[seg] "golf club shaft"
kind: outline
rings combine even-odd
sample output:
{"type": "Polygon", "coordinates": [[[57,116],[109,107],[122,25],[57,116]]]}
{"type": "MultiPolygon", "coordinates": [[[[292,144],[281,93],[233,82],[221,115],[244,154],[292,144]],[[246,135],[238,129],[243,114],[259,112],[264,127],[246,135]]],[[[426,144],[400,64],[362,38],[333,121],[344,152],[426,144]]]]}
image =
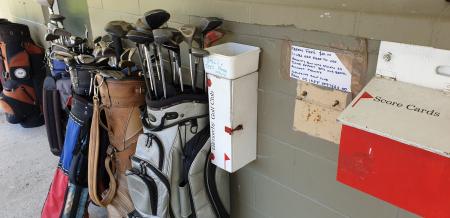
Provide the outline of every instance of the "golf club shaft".
{"type": "Polygon", "coordinates": [[[175,57],[176,57],[175,61],[177,66],[179,78],[180,86],[182,94],[184,91],[184,85],[182,77],[181,65],[180,58],[181,60],[180,55],[180,53],[175,54],[174,52],[175,57]]]}
{"type": "Polygon", "coordinates": [[[161,80],[161,75],[160,68],[162,68],[162,66],[157,66],[161,63],[160,61],[161,57],[159,56],[162,55],[157,52],[157,46],[153,44],[152,45],[153,49],[153,53],[155,57],[155,62],[157,71],[158,79],[161,80]]]}
{"type": "Polygon", "coordinates": [[[169,62],[171,67],[172,81],[172,85],[175,85],[176,77],[176,73],[175,58],[174,53],[172,51],[168,50],[169,58],[169,62]]]}
{"type": "Polygon", "coordinates": [[[142,57],[141,52],[141,48],[139,44],[136,44],[136,46],[138,50],[138,58],[140,62],[141,67],[143,72],[144,78],[145,83],[150,94],[151,94],[151,91],[153,91],[153,85],[150,81],[149,83],[149,75],[147,73],[149,72],[145,69],[147,68],[144,66],[142,57]]]}
{"type": "Polygon", "coordinates": [[[189,50],[189,63],[190,69],[191,83],[192,89],[194,93],[196,92],[196,88],[195,83],[196,77],[194,77],[192,62],[192,52],[190,48],[189,50]]]}
{"type": "Polygon", "coordinates": [[[160,97],[158,95],[156,84],[155,73],[154,75],[152,64],[150,53],[148,47],[145,45],[143,45],[144,49],[144,51],[146,59],[147,67],[150,74],[150,78],[155,96],[156,98],[160,97]]]}
{"type": "Polygon", "coordinates": [[[160,70],[162,83],[163,87],[164,97],[166,100],[167,96],[167,92],[166,88],[164,70],[163,59],[161,53],[161,45],[157,45],[157,52],[159,57],[160,65],[161,69],[160,70]]]}

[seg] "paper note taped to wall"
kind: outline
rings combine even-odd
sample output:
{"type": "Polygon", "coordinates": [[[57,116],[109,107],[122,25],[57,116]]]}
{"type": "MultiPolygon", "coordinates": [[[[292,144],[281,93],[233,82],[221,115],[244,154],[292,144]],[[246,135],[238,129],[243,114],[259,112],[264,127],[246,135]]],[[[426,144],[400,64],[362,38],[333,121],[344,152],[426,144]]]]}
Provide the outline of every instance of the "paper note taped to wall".
{"type": "Polygon", "coordinates": [[[295,79],[322,86],[347,92],[351,92],[351,74],[334,52],[325,51],[297,46],[292,46],[291,51],[290,76],[295,79]]]}

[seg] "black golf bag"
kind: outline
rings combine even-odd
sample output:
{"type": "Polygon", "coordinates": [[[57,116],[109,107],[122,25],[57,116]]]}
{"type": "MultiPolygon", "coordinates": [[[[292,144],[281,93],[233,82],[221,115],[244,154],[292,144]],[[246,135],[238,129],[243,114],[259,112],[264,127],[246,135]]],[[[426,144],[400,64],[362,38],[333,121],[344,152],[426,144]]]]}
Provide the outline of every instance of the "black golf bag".
{"type": "MultiPolygon", "coordinates": [[[[64,107],[68,114],[67,123],[64,130],[63,143],[58,149],[59,143],[55,147],[60,154],[60,161],[41,213],[41,217],[84,217],[87,213],[87,208],[89,200],[89,196],[87,184],[87,174],[89,135],[91,121],[93,110],[91,90],[90,82],[94,75],[96,67],[76,65],[73,62],[73,66],[67,66],[68,71],[61,72],[61,74],[67,74],[56,80],[56,85],[46,87],[48,88],[53,87],[53,90],[49,89],[45,90],[44,95],[48,95],[46,99],[48,107],[46,113],[48,117],[49,114],[55,123],[61,120],[56,120],[55,115],[50,114],[51,109],[60,110],[64,107]],[[64,87],[70,87],[69,91],[64,88],[58,87],[58,81],[68,81],[70,85],[64,85],[64,87]],[[70,92],[70,96],[66,100],[60,96],[70,92]],[[60,102],[68,102],[61,105],[60,102]]],[[[52,76],[49,80],[54,79],[52,76]]],[[[55,71],[51,74],[55,75],[55,71]]]]}
{"type": "Polygon", "coordinates": [[[6,118],[9,123],[16,124],[20,124],[26,128],[39,126],[44,124],[44,119],[41,108],[42,102],[42,86],[45,76],[44,49],[36,45],[31,38],[29,30],[26,25],[19,24],[6,21],[0,22],[0,69],[1,73],[0,78],[3,89],[0,95],[0,106],[6,114],[6,118]]]}
{"type": "Polygon", "coordinates": [[[152,101],[147,98],[147,107],[144,111],[143,116],[144,133],[139,136],[136,153],[132,158],[132,169],[127,172],[129,192],[136,209],[134,215],[138,217],[209,217],[229,217],[230,206],[229,191],[229,174],[213,165],[210,160],[210,141],[208,107],[208,99],[205,95],[183,94],[164,100],[152,101]]]}

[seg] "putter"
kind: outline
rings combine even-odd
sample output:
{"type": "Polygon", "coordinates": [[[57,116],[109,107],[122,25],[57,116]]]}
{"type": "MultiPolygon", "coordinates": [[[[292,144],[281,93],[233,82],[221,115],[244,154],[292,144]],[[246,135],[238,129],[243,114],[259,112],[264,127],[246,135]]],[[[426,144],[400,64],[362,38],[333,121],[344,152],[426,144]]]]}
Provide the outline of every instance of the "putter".
{"type": "MultiPolygon", "coordinates": [[[[192,54],[194,57],[195,62],[194,67],[195,71],[195,76],[197,76],[198,70],[198,66],[200,62],[201,59],[206,56],[210,54],[209,53],[207,50],[196,48],[192,48],[192,54]]],[[[207,89],[206,74],[206,72],[205,71],[205,77],[204,75],[203,84],[204,90],[206,93],[207,89]]],[[[203,70],[204,72],[204,69],[203,70]]]]}
{"type": "Polygon", "coordinates": [[[192,89],[195,94],[196,91],[196,85],[195,79],[196,81],[196,75],[195,78],[193,73],[192,58],[192,42],[196,31],[196,27],[192,25],[184,25],[179,28],[179,30],[184,37],[184,41],[187,43],[189,51],[189,66],[190,70],[191,82],[192,89]]]}

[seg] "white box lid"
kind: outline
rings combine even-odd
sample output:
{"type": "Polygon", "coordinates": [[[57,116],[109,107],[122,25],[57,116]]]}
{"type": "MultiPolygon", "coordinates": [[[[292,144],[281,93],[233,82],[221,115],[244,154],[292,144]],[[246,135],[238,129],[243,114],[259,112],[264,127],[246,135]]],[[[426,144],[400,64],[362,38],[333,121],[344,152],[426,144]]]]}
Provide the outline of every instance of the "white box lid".
{"type": "Polygon", "coordinates": [[[343,112],[338,119],[342,124],[356,128],[375,134],[398,141],[402,143],[448,157],[450,157],[450,96],[442,91],[419,86],[407,83],[377,77],[371,80],[369,83],[343,112]]]}

